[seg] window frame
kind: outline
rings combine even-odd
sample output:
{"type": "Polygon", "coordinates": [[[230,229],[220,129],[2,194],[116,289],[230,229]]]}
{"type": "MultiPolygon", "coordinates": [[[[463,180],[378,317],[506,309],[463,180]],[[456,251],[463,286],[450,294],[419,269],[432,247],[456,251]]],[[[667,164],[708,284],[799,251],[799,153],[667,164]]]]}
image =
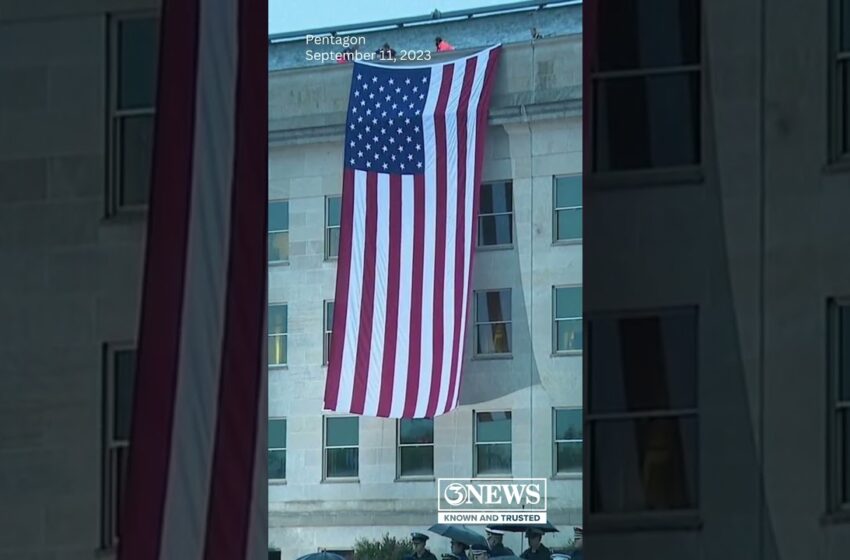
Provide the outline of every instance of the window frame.
{"type": "Polygon", "coordinates": [[[360,432],[361,424],[358,416],[354,415],[323,415],[322,461],[323,466],[322,473],[322,482],[359,482],[360,468],[360,432]],[[333,418],[355,418],[357,422],[358,441],[356,446],[328,446],[328,420],[333,418]],[[357,449],[357,474],[354,476],[328,476],[328,449],[357,449]]]}
{"type": "MultiPolygon", "coordinates": [[[[121,178],[123,160],[121,154],[123,123],[128,117],[151,116],[155,122],[157,88],[155,83],[153,106],[149,107],[130,109],[118,109],[118,81],[120,74],[120,29],[121,23],[132,20],[143,20],[148,19],[156,21],[159,36],[161,32],[161,21],[158,12],[149,10],[126,11],[107,15],[107,32],[108,36],[107,47],[107,132],[106,136],[107,174],[104,212],[106,217],[110,218],[120,214],[134,214],[143,213],[148,210],[148,204],[121,204],[122,187],[121,178]]],[[[155,53],[157,65],[160,57],[155,53]]],[[[157,67],[156,79],[159,79],[157,67]]]]}
{"type": "Polygon", "coordinates": [[[337,261],[339,257],[339,246],[337,249],[337,255],[330,255],[331,241],[331,230],[339,230],[341,239],[342,205],[342,195],[325,195],[324,212],[324,261],[337,261]],[[340,200],[340,214],[339,225],[333,226],[329,225],[329,211],[331,199],[338,199],[340,200]]]}
{"type": "MultiPolygon", "coordinates": [[[[268,228],[267,237],[268,239],[274,234],[287,233],[287,255],[291,255],[290,250],[291,246],[289,232],[290,234],[290,229],[289,224],[291,216],[290,215],[290,199],[272,199],[268,201],[268,205],[286,203],[287,205],[287,229],[283,230],[272,230],[270,225],[268,228]]],[[[271,266],[288,265],[290,262],[290,258],[283,260],[268,260],[267,265],[271,266]]]]}
{"type": "Polygon", "coordinates": [[[583,355],[583,349],[563,350],[558,350],[558,332],[557,328],[559,322],[580,320],[581,325],[581,334],[584,341],[585,329],[583,311],[581,316],[577,317],[557,317],[557,291],[560,289],[577,289],[582,290],[582,308],[583,306],[583,284],[567,284],[565,285],[556,285],[552,287],[551,297],[552,309],[552,356],[578,356],[583,355]]]}
{"type": "Polygon", "coordinates": [[[513,421],[513,411],[509,409],[487,410],[476,410],[471,411],[473,412],[473,436],[472,440],[473,448],[473,469],[472,478],[508,478],[513,477],[513,430],[514,426],[513,421]],[[486,445],[490,446],[497,445],[508,445],[511,452],[511,465],[509,473],[480,473],[478,461],[478,446],[486,445]],[[505,441],[493,442],[478,442],[479,414],[489,414],[495,413],[510,414],[510,440],[506,442],[505,441]]]}
{"type": "Polygon", "coordinates": [[[829,164],[845,167],[850,167],[850,130],[847,131],[848,145],[843,145],[842,134],[846,125],[850,129],[850,124],[847,124],[848,118],[843,108],[843,100],[845,96],[850,95],[850,91],[846,91],[841,79],[841,73],[842,67],[846,67],[850,75],[850,47],[842,51],[842,18],[843,0],[831,0],[829,12],[829,59],[828,86],[829,96],[827,120],[829,140],[829,164]]]}
{"type": "Polygon", "coordinates": [[[267,441],[267,452],[278,451],[284,451],[285,455],[284,466],[284,478],[275,478],[267,477],[269,484],[276,484],[285,483],[287,479],[286,474],[288,470],[288,426],[288,418],[286,417],[268,416],[268,422],[277,421],[284,421],[285,443],[285,447],[271,447],[269,442],[267,441]]]}
{"type": "MultiPolygon", "coordinates": [[[[672,184],[699,184],[704,182],[704,167],[708,156],[706,144],[706,128],[708,123],[706,113],[706,98],[708,94],[706,84],[706,62],[707,58],[704,0],[693,0],[698,2],[700,40],[699,45],[699,63],[655,67],[600,71],[597,67],[598,62],[595,56],[589,57],[590,69],[588,76],[588,83],[590,102],[589,148],[594,154],[590,161],[590,171],[583,174],[593,176],[593,186],[599,188],[654,186],[672,184]],[[648,167],[624,170],[602,171],[597,169],[595,155],[597,129],[595,124],[599,109],[595,102],[597,83],[605,80],[627,78],[646,78],[665,75],[697,73],[698,77],[699,138],[698,163],[664,167],[648,167]]],[[[595,23],[599,18],[599,5],[593,5],[591,17],[595,23]]],[[[585,45],[585,49],[592,53],[600,52],[596,43],[585,45]]],[[[592,40],[598,42],[598,36],[592,40]]]]}
{"type": "Polygon", "coordinates": [[[827,413],[828,439],[828,494],[829,500],[828,505],[829,513],[838,514],[850,520],[850,487],[846,488],[842,478],[845,468],[850,468],[850,464],[844,465],[846,451],[843,445],[847,445],[841,438],[843,428],[841,421],[843,416],[850,416],[850,399],[841,399],[841,371],[842,361],[850,357],[844,356],[841,344],[842,329],[850,327],[842,324],[841,313],[843,309],[850,309],[850,296],[841,298],[831,298],[828,302],[828,330],[827,358],[828,384],[829,389],[827,413]]]}
{"type": "Polygon", "coordinates": [[[270,369],[284,369],[289,367],[289,347],[288,343],[289,331],[289,313],[288,302],[270,302],[266,305],[269,309],[273,307],[286,307],[286,317],[285,332],[281,333],[274,333],[270,332],[271,326],[267,327],[267,341],[273,337],[278,337],[283,338],[284,350],[285,358],[283,363],[276,364],[268,363],[268,355],[267,358],[267,367],[270,369]]]}
{"type": "Polygon", "coordinates": [[[512,250],[515,246],[516,234],[515,205],[514,188],[514,179],[506,179],[502,180],[492,180],[484,182],[480,185],[480,189],[501,183],[510,185],[510,190],[511,212],[503,212],[485,213],[481,212],[481,198],[479,195],[479,205],[476,226],[476,250],[483,250],[487,251],[494,250],[512,250]],[[506,244],[482,245],[481,228],[482,218],[489,217],[505,216],[506,215],[510,216],[510,222],[511,242],[506,244]]]}
{"type": "Polygon", "coordinates": [[[513,317],[513,305],[512,288],[497,288],[493,289],[485,289],[473,290],[473,328],[473,359],[508,359],[513,357],[513,333],[512,329],[513,317]],[[493,292],[501,292],[507,290],[510,300],[509,310],[510,312],[510,320],[506,321],[491,321],[479,322],[478,317],[478,294],[493,292]],[[508,342],[509,352],[478,353],[479,331],[479,326],[484,325],[494,325],[497,324],[503,324],[507,325],[508,342]]]}
{"type": "Polygon", "coordinates": [[[561,406],[552,408],[552,438],[553,444],[552,448],[553,452],[552,461],[552,478],[561,479],[579,479],[583,477],[584,461],[585,452],[584,445],[584,415],[582,406],[561,406]],[[565,410],[576,410],[581,412],[582,420],[582,439],[577,439],[558,440],[557,436],[557,412],[565,410]],[[562,472],[558,470],[558,443],[581,443],[582,451],[582,466],[580,472],[562,472]]]}
{"type": "Polygon", "coordinates": [[[396,481],[423,480],[435,480],[435,458],[432,454],[431,475],[406,475],[402,473],[401,464],[401,456],[402,448],[427,447],[431,447],[433,453],[435,450],[435,423],[433,417],[431,420],[431,443],[408,443],[406,444],[401,442],[401,424],[405,419],[398,419],[396,423],[396,481]]]}
{"type": "Polygon", "coordinates": [[[553,245],[575,245],[583,243],[583,228],[581,237],[577,238],[568,238],[560,239],[558,236],[559,212],[573,211],[578,210],[580,216],[583,212],[583,197],[582,200],[582,205],[559,207],[557,197],[558,180],[576,177],[583,181],[581,173],[558,175],[553,176],[552,187],[552,206],[553,210],[552,223],[552,241],[553,245]]]}
{"type": "MultiPolygon", "coordinates": [[[[591,349],[592,325],[594,320],[612,318],[623,319],[686,313],[693,313],[695,324],[694,383],[696,390],[694,407],[688,408],[643,410],[630,412],[611,412],[593,413],[590,391],[590,381],[583,384],[584,401],[588,405],[583,411],[584,454],[583,459],[584,478],[583,507],[589,523],[596,527],[615,530],[640,528],[657,529],[697,529],[701,527],[702,489],[700,485],[702,452],[701,446],[702,430],[700,410],[701,350],[701,323],[700,310],[697,305],[682,305],[597,312],[585,317],[585,346],[591,349]],[[695,484],[694,508],[655,510],[651,509],[629,512],[602,512],[594,510],[592,497],[594,478],[593,449],[594,423],[601,421],[631,421],[644,419],[672,418],[680,419],[695,418],[696,444],[693,473],[695,484]]],[[[584,359],[587,375],[591,375],[592,352],[588,352],[584,359]]]]}
{"type": "Polygon", "coordinates": [[[334,300],[323,300],[323,366],[328,366],[329,362],[332,339],[333,323],[333,315],[329,316],[329,306],[334,306],[334,300]],[[332,328],[328,329],[328,319],[330,319],[332,328]]]}
{"type": "Polygon", "coordinates": [[[119,441],[114,436],[114,429],[116,406],[114,399],[117,373],[116,360],[117,353],[130,351],[137,352],[137,344],[131,341],[105,342],[102,348],[102,368],[103,372],[102,393],[102,470],[101,483],[102,487],[101,500],[101,548],[108,550],[113,549],[118,545],[119,539],[117,522],[118,518],[118,483],[120,476],[117,472],[118,466],[117,452],[129,450],[131,440],[119,441]]]}

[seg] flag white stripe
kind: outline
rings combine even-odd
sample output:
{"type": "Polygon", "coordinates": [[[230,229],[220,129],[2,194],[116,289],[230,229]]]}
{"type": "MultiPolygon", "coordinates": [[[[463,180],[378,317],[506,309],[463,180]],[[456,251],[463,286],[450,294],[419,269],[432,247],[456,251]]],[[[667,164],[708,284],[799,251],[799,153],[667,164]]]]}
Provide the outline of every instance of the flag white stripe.
{"type": "Polygon", "coordinates": [[[471,250],[473,252],[472,239],[473,227],[477,227],[477,223],[472,220],[474,207],[475,171],[475,149],[477,142],[477,119],[482,90],[491,50],[477,55],[476,69],[469,102],[469,109],[467,119],[467,155],[465,216],[466,216],[464,236],[464,282],[461,327],[460,349],[455,380],[454,402],[449,404],[450,409],[455,408],[459,401],[461,375],[468,322],[470,289],[466,289],[469,284],[471,250]]]}
{"type": "Polygon", "coordinates": [[[412,175],[403,175],[401,179],[402,194],[401,215],[401,238],[399,272],[399,297],[397,310],[398,316],[395,363],[395,379],[390,417],[400,419],[403,415],[407,391],[407,377],[409,354],[410,319],[411,311],[413,244],[414,234],[414,179],[412,175]]]}
{"type": "Polygon", "coordinates": [[[352,403],[355,369],[360,328],[360,322],[364,261],[366,221],[366,182],[367,172],[358,170],[354,172],[353,191],[354,198],[353,213],[351,253],[351,260],[349,274],[347,316],[337,411],[344,412],[350,412],[352,403]]]}
{"type": "Polygon", "coordinates": [[[390,226],[389,215],[390,208],[389,191],[389,175],[381,173],[377,177],[377,218],[374,301],[373,308],[371,345],[370,350],[368,382],[364,410],[364,415],[377,416],[382,383],[382,371],[385,342],[389,264],[389,230],[390,226]]]}
{"type": "Polygon", "coordinates": [[[433,355],[433,304],[435,257],[434,249],[436,210],[436,143],[434,114],[440,93],[443,69],[441,65],[432,69],[430,79],[430,85],[423,115],[423,125],[425,153],[424,234],[424,256],[422,272],[423,276],[420,280],[422,287],[420,374],[415,413],[415,418],[425,417],[430,399],[433,355]]]}
{"type": "Polygon", "coordinates": [[[231,201],[235,128],[235,106],[238,4],[227,0],[200,0],[198,60],[191,196],[177,384],[174,415],[162,537],[159,552],[160,558],[200,558],[203,554],[206,536],[206,519],[215,441],[222,344],[225,320],[231,215],[231,201]]]}
{"type": "Polygon", "coordinates": [[[454,345],[455,303],[454,295],[456,243],[458,220],[457,214],[458,202],[458,117],[457,113],[464,80],[466,63],[465,58],[454,65],[453,75],[446,113],[447,161],[446,227],[445,250],[442,256],[444,263],[443,291],[444,295],[442,314],[443,332],[442,365],[440,373],[440,385],[436,411],[445,411],[451,381],[452,357],[454,345]]]}

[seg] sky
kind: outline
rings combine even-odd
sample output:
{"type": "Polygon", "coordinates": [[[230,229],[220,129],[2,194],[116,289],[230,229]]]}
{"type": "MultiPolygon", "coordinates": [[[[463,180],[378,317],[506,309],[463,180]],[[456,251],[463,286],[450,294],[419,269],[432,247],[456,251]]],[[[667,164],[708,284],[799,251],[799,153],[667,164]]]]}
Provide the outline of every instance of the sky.
{"type": "Polygon", "coordinates": [[[430,14],[436,9],[444,12],[511,3],[517,0],[269,0],[269,33],[277,33],[306,30],[337,25],[355,24],[390,19],[430,14]]]}

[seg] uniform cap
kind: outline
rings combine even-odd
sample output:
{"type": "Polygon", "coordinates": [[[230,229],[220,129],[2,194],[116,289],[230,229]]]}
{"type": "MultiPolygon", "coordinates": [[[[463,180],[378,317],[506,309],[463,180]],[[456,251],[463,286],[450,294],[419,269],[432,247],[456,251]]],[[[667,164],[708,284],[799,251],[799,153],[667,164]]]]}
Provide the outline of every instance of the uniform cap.
{"type": "Polygon", "coordinates": [[[505,532],[501,530],[495,529],[490,526],[486,526],[485,530],[488,534],[503,535],[505,534],[505,532]]]}
{"type": "Polygon", "coordinates": [[[430,538],[422,533],[414,532],[412,533],[411,534],[411,538],[414,542],[417,541],[425,542],[430,538]]]}

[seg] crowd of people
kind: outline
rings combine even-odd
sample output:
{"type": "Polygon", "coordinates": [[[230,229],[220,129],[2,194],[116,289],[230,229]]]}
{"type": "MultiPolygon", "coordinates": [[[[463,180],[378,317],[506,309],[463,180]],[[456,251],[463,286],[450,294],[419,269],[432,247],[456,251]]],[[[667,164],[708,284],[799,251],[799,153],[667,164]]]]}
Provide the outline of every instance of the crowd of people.
{"type": "MultiPolygon", "coordinates": [[[[382,46],[374,52],[378,60],[384,61],[391,60],[395,60],[397,53],[386,41],[382,46]]],[[[337,57],[336,61],[340,64],[344,64],[354,60],[358,51],[357,46],[352,46],[344,49],[337,57]]],[[[446,40],[439,36],[435,38],[435,48],[436,52],[444,52],[453,51],[454,47],[446,40]]]]}
{"type": "MultiPolygon", "coordinates": [[[[505,560],[518,558],[513,550],[503,545],[504,531],[488,526],[486,530],[486,545],[480,543],[468,544],[455,539],[451,539],[451,553],[443,555],[442,560],[489,560],[493,558],[501,558],[505,560]]],[[[524,532],[530,546],[518,557],[524,560],[584,560],[583,551],[582,528],[576,527],[574,531],[574,540],[569,552],[562,552],[554,553],[542,543],[544,531],[538,528],[530,527],[524,532]]],[[[421,533],[412,533],[411,538],[414,548],[414,552],[402,560],[437,560],[436,556],[425,547],[429,537],[421,533]]]]}

